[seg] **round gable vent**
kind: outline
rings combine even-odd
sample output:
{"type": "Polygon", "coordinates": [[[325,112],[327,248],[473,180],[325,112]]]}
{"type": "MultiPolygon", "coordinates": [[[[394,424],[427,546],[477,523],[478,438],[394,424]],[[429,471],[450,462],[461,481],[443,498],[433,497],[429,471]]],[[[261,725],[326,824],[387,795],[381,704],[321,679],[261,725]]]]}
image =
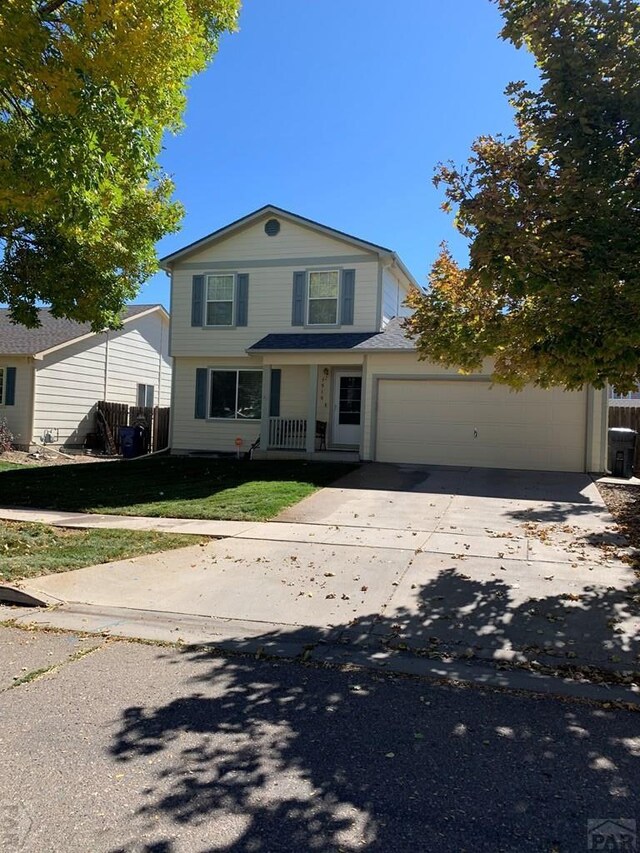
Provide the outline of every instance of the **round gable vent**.
{"type": "Polygon", "coordinates": [[[279,233],[280,229],[280,224],[278,220],[272,218],[267,221],[264,228],[265,232],[268,236],[275,236],[279,233]]]}

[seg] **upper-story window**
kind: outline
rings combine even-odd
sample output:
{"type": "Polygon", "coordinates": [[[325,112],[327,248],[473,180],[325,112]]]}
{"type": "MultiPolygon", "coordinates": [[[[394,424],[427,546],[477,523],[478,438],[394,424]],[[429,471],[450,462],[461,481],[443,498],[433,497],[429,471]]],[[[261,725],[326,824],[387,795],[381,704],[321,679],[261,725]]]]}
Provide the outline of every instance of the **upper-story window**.
{"type": "Polygon", "coordinates": [[[339,271],[311,271],[309,275],[308,298],[308,314],[307,321],[308,325],[336,325],[338,321],[339,271]]]}
{"type": "Polygon", "coordinates": [[[234,314],[234,274],[223,274],[221,275],[208,275],[206,283],[206,326],[232,326],[234,314]]]}

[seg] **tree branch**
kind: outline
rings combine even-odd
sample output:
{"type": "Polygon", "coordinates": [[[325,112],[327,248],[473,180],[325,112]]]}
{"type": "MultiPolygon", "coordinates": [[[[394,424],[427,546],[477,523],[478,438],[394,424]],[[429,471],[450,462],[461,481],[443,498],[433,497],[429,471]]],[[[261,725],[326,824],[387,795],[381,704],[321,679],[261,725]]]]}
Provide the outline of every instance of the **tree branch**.
{"type": "Polygon", "coordinates": [[[45,17],[51,14],[56,11],[62,6],[66,4],[70,0],[49,0],[49,2],[44,3],[38,10],[40,16],[45,17]]]}

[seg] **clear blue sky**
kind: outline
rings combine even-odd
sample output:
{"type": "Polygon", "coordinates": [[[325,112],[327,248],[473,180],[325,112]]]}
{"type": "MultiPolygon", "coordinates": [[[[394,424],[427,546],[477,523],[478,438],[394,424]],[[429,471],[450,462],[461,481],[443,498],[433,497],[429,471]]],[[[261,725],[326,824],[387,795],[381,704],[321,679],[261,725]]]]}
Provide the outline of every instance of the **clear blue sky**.
{"type": "MultiPolygon", "coordinates": [[[[176,182],[176,194],[187,209],[181,231],[162,240],[157,249],[163,256],[269,202],[397,251],[419,282],[424,283],[441,239],[449,239],[458,255],[464,250],[448,216],[439,210],[443,195],[431,183],[435,165],[442,160],[464,161],[474,138],[482,134],[512,131],[512,114],[502,91],[510,80],[534,78],[532,57],[497,38],[502,19],[488,0],[245,0],[238,33],[223,38],[216,60],[190,86],[185,128],[179,136],[167,138],[161,162],[176,182]]],[[[168,278],[161,272],[143,287],[138,301],[168,303],[168,278]]]]}

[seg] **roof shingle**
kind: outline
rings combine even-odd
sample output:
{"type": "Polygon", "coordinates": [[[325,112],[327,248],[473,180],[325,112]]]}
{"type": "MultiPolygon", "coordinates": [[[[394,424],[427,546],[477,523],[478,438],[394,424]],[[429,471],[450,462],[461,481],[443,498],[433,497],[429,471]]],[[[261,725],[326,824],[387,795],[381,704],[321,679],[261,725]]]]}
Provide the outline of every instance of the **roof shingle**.
{"type": "Polygon", "coordinates": [[[382,332],[317,332],[295,333],[276,333],[268,334],[250,347],[249,351],[318,350],[415,350],[415,344],[406,337],[401,326],[401,318],[393,318],[382,332]]]}
{"type": "MultiPolygon", "coordinates": [[[[41,325],[32,329],[11,322],[8,309],[0,309],[0,355],[32,355],[73,340],[91,332],[90,323],[81,323],[63,318],[53,317],[48,309],[40,309],[39,314],[41,325]]],[[[148,304],[127,305],[123,313],[123,319],[128,319],[136,315],[156,306],[148,304]]]]}

